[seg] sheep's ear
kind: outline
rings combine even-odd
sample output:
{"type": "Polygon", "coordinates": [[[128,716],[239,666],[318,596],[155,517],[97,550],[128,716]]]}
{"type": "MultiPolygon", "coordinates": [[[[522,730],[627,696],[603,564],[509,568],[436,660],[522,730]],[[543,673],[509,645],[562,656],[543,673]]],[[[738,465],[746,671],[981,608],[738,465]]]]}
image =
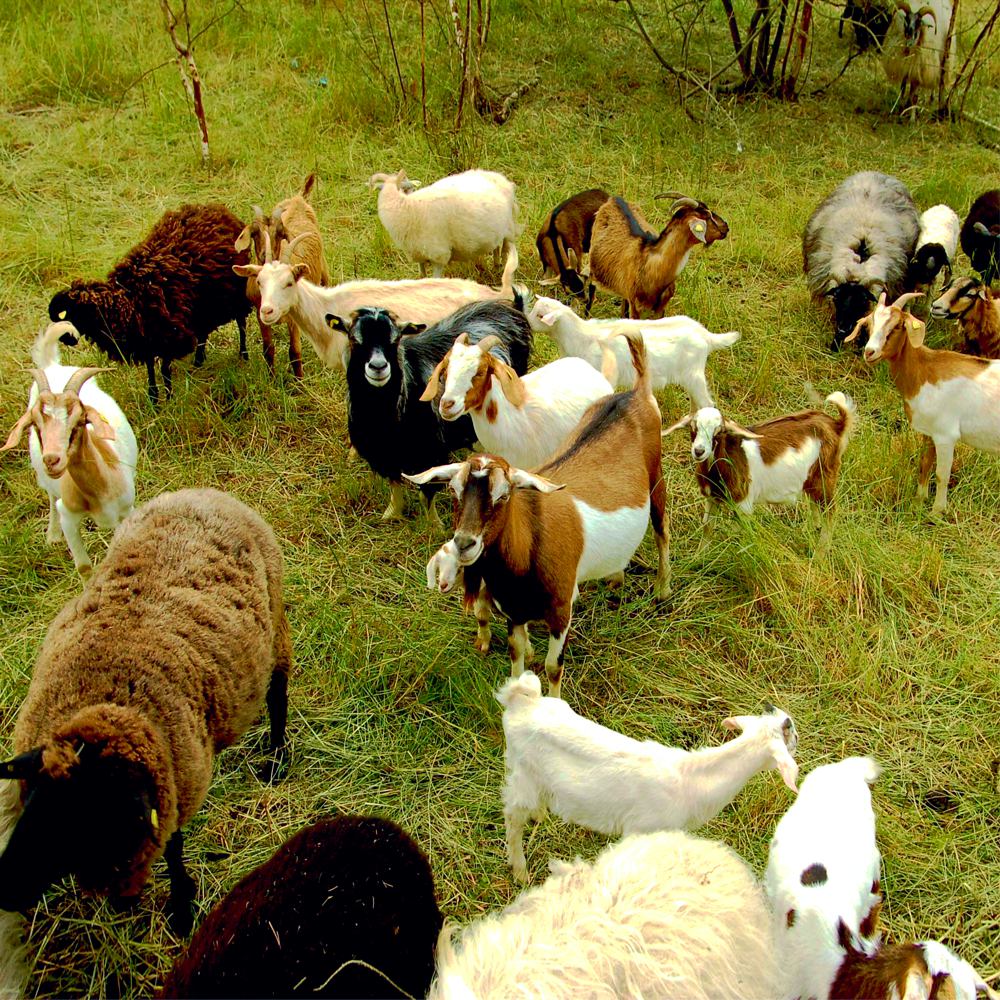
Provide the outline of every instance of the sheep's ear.
{"type": "Polygon", "coordinates": [[[430,402],[435,399],[439,390],[440,380],[447,368],[451,353],[449,350],[434,369],[421,396],[419,397],[420,401],[430,402]]]}
{"type": "Polygon", "coordinates": [[[565,484],[558,485],[543,477],[512,467],[510,475],[513,485],[518,488],[533,489],[543,493],[551,493],[563,489],[565,484]]]}
{"type": "Polygon", "coordinates": [[[707,225],[704,219],[698,218],[692,218],[688,223],[689,230],[696,239],[703,244],[706,243],[707,225]]]}
{"type": "Polygon", "coordinates": [[[523,406],[526,396],[521,381],[514,370],[499,360],[495,359],[491,365],[494,375],[500,383],[500,387],[504,395],[511,404],[516,407],[523,406]]]}
{"type": "Polygon", "coordinates": [[[42,747],[36,747],[5,762],[0,762],[0,779],[12,779],[29,780],[38,775],[42,768],[42,747]]]}
{"type": "Polygon", "coordinates": [[[331,329],[345,333],[349,333],[350,327],[344,319],[338,315],[334,314],[326,314],[325,319],[327,326],[331,329]]]}
{"type": "Polygon", "coordinates": [[[25,429],[30,426],[33,420],[32,410],[30,409],[20,417],[11,430],[5,443],[0,447],[0,451],[6,451],[16,447],[19,443],[25,429]]]}
{"type": "Polygon", "coordinates": [[[423,472],[411,475],[405,473],[401,474],[407,481],[419,486],[426,485],[433,482],[449,482],[463,467],[465,463],[452,463],[431,468],[423,472]]]}
{"type": "Polygon", "coordinates": [[[915,347],[923,346],[926,332],[926,327],[924,323],[909,314],[904,314],[904,322],[907,335],[911,345],[915,347]]]}
{"type": "Polygon", "coordinates": [[[233,265],[233,272],[239,276],[247,278],[252,277],[256,277],[261,271],[261,265],[253,264],[245,265],[233,265]]]}
{"type": "Polygon", "coordinates": [[[241,232],[238,236],[234,244],[234,250],[241,252],[248,249],[251,243],[250,228],[251,228],[248,224],[241,232]]]}
{"type": "Polygon", "coordinates": [[[688,427],[691,423],[693,418],[692,414],[689,413],[669,427],[661,431],[661,436],[665,437],[683,428],[688,427]]]}
{"type": "Polygon", "coordinates": [[[116,434],[114,429],[94,407],[88,406],[84,406],[84,410],[87,422],[92,428],[94,434],[99,438],[106,440],[116,440],[116,434]]]}

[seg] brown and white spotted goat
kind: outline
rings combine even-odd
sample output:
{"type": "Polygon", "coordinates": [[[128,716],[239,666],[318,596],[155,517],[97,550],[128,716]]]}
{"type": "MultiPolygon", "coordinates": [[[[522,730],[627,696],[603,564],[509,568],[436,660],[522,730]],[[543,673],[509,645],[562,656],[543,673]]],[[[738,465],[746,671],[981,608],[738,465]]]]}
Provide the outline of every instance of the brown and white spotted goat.
{"type": "Polygon", "coordinates": [[[610,395],[593,403],[556,457],[532,472],[522,470],[493,455],[475,455],[464,462],[440,466],[406,478],[417,485],[447,481],[457,498],[453,542],[464,570],[465,606],[474,605],[479,627],[476,645],[484,653],[489,650],[491,602],[507,617],[512,676],[520,676],[530,646],[526,624],[543,619],[551,636],[545,663],[551,697],[560,697],[564,649],[580,582],[607,577],[622,581],[624,569],[644,537],[647,521],[652,520],[660,560],[653,594],[659,599],[669,590],[669,552],[661,462],[660,411],[651,390],[642,336],[627,334],[633,362],[639,376],[635,389],[610,395]]]}

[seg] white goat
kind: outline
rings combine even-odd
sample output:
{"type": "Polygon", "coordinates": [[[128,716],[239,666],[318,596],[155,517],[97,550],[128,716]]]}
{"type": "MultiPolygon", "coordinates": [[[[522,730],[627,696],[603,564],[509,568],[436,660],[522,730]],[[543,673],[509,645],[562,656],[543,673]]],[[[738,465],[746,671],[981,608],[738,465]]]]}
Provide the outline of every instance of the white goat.
{"type": "Polygon", "coordinates": [[[532,469],[549,459],[578,423],[590,404],[614,391],[608,380],[580,358],[561,358],[521,377],[489,350],[499,339],[489,336],[471,345],[467,333],[462,333],[435,369],[421,398],[427,402],[436,398],[442,376],[445,383],[439,406],[440,417],[446,421],[455,421],[467,412],[471,416],[478,440],[486,452],[498,455],[519,468],[532,469]]]}
{"type": "MultiPolygon", "coordinates": [[[[882,47],[882,64],[889,82],[900,85],[899,102],[902,111],[910,110],[911,120],[915,120],[917,92],[921,88],[931,89],[937,86],[942,72],[942,56],[951,24],[953,5],[951,0],[931,0],[914,10],[917,0],[896,0],[897,8],[882,47]]],[[[948,57],[944,69],[946,82],[954,73],[956,40],[952,37],[948,49],[948,57]]]]}
{"type": "Polygon", "coordinates": [[[318,355],[327,367],[336,370],[346,369],[347,335],[329,325],[328,319],[338,317],[349,327],[352,313],[363,306],[380,306],[393,312],[400,323],[434,324],[469,302],[496,300],[514,301],[513,275],[519,263],[516,248],[512,246],[508,254],[500,290],[465,279],[422,279],[391,281],[364,280],[347,282],[331,287],[318,286],[304,278],[306,266],[278,260],[259,265],[234,265],[234,271],[241,276],[256,278],[261,299],[260,320],[267,325],[274,325],[287,316],[304,332],[318,355]]]}
{"type": "Polygon", "coordinates": [[[549,334],[563,355],[581,358],[603,373],[615,385],[631,389],[635,382],[635,374],[626,341],[619,335],[630,330],[640,332],[645,342],[652,389],[657,390],[669,384],[679,385],[686,390],[696,407],[711,406],[712,402],[705,375],[707,356],[716,350],[734,345],[741,337],[737,331],[721,334],[710,333],[703,325],[688,317],[677,316],[656,320],[617,320],[582,319],[569,307],[552,298],[538,297],[527,314],[532,330],[549,334]],[[610,364],[606,351],[611,351],[612,360],[610,364]]]}
{"type": "Polygon", "coordinates": [[[403,170],[394,175],[377,173],[369,179],[369,186],[378,189],[378,215],[396,247],[420,265],[421,276],[426,275],[428,263],[433,268],[433,277],[440,278],[446,266],[452,261],[475,262],[492,251],[498,266],[501,246],[509,253],[522,229],[516,222],[517,206],[514,184],[501,174],[482,170],[470,170],[443,178],[417,192],[418,182],[409,180],[403,170]]]}
{"type": "Polygon", "coordinates": [[[453,947],[447,924],[438,940],[437,973],[428,1000],[489,1000],[536,997],[548,1000],[613,1000],[651,998],[659,1000],[772,1000],[781,993],[781,977],[766,900],[749,867],[728,846],[674,831],[632,836],[605,849],[593,862],[549,863],[553,873],[543,885],[525,891],[503,911],[480,918],[464,929],[453,947]]]}
{"type": "Polygon", "coordinates": [[[100,389],[92,377],[105,369],[64,366],[59,363],[58,338],[67,333],[80,336],[70,322],[51,323],[36,341],[31,353],[36,366],[27,410],[15,424],[0,451],[12,450],[19,442],[25,430],[33,427],[37,433],[29,436],[29,454],[39,486],[49,494],[49,518],[46,539],[50,545],[59,541],[60,529],[81,575],[89,574],[93,566],[80,532],[84,516],[90,516],[100,527],[115,528],[131,511],[134,504],[137,443],[129,422],[113,398],[100,389]]]}
{"type": "Polygon", "coordinates": [[[458,549],[453,539],[449,539],[436,551],[427,564],[426,569],[426,581],[428,590],[437,590],[441,593],[448,593],[453,589],[462,572],[458,549]]]}
{"type": "Polygon", "coordinates": [[[528,672],[503,684],[495,697],[504,706],[503,725],[506,741],[506,779],[503,793],[508,857],[516,877],[524,883],[528,877],[522,839],[528,817],[542,818],[548,809],[564,819],[611,836],[669,829],[695,829],[715,817],[737,794],[754,774],[777,768],[788,787],[795,791],[798,768],[792,756],[797,746],[797,732],[788,714],[772,707],[766,715],[725,718],[723,727],[742,731],[739,737],[720,746],[691,751],[633,739],[579,716],[561,699],[541,696],[541,686],[537,675],[528,672]]]}

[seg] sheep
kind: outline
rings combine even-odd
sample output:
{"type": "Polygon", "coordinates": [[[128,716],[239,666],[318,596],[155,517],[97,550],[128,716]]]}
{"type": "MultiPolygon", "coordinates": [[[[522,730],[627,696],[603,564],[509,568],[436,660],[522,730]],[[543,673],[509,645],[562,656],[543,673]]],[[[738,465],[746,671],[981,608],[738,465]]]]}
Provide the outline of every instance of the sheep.
{"type": "MultiPolygon", "coordinates": [[[[594,220],[589,261],[589,277],[601,287],[623,298],[622,316],[639,319],[643,311],[651,311],[655,319],[661,317],[674,294],[676,282],[687,263],[691,250],[700,244],[707,246],[728,236],[728,224],[700,201],[684,196],[677,196],[670,206],[671,218],[659,235],[654,232],[638,210],[620,197],[611,198],[598,210],[594,220]]],[[[673,192],[656,197],[674,197],[673,192]]]]}
{"type": "Polygon", "coordinates": [[[993,294],[986,283],[967,278],[958,278],[953,281],[932,304],[931,316],[938,319],[955,319],[962,335],[964,352],[992,359],[1000,358],[1000,294],[993,294]]]}
{"type": "Polygon", "coordinates": [[[559,697],[564,649],[580,582],[607,577],[623,582],[623,570],[643,539],[648,521],[652,521],[659,561],[653,596],[663,598],[669,590],[669,548],[660,450],[660,411],[650,388],[642,338],[631,332],[628,337],[638,378],[635,389],[593,402],[556,456],[534,472],[522,470],[493,455],[475,455],[463,462],[438,466],[404,478],[420,487],[448,482],[457,499],[453,537],[463,569],[465,607],[474,607],[478,625],[476,646],[484,655],[489,649],[491,609],[494,603],[508,619],[508,640],[512,677],[521,676],[529,646],[527,622],[543,619],[550,630],[545,663],[550,695],[559,697]]]}
{"type": "Polygon", "coordinates": [[[0,764],[0,778],[20,780],[23,808],[0,860],[0,910],[24,910],[36,904],[48,887],[72,872],[83,889],[135,902],[156,860],[165,853],[171,885],[170,922],[178,934],[191,930],[194,883],[184,868],[182,829],[204,801],[211,780],[213,755],[249,730],[267,697],[272,755],[261,774],[272,781],[284,772],[290,636],[282,598],[282,558],[273,533],[260,516],[232,496],[207,488],[163,494],[134,512],[119,527],[105,557],[76,599],[70,601],[50,625],[14,728],[14,759],[0,764]]]}
{"type": "Polygon", "coordinates": [[[370,998],[425,996],[433,975],[435,942],[442,927],[431,870],[424,853],[399,826],[384,818],[361,816],[336,816],[311,824],[283,844],[274,855],[243,878],[215,905],[167,976],[160,994],[162,998],[281,997],[370,998]]]}
{"type": "Polygon", "coordinates": [[[543,997],[547,1000],[618,1000],[623,997],[668,1000],[707,1000],[731,996],[747,1000],[772,1000],[780,994],[782,982],[766,900],[749,867],[728,846],[677,831],[634,835],[604,849],[594,862],[550,863],[552,873],[543,885],[525,891],[502,911],[482,917],[464,928],[455,944],[447,924],[437,944],[436,976],[428,1000],[495,1000],[512,997],[543,997]]]}
{"type": "Polygon", "coordinates": [[[904,289],[907,270],[919,233],[919,217],[909,190],[895,178],[877,172],[861,172],[848,177],[812,212],[803,233],[803,265],[809,291],[815,300],[828,299],[833,303],[835,314],[835,333],[829,349],[837,350],[882,291],[898,296],[904,289]]]}
{"type": "Polygon", "coordinates": [[[835,493],[842,457],[853,430],[856,408],[851,398],[841,392],[833,392],[824,401],[838,408],[837,418],[814,408],[774,418],[746,429],[723,417],[716,407],[701,408],[693,416],[689,414],[664,431],[664,436],[684,427],[690,427],[692,456],[696,464],[696,478],[705,503],[703,524],[706,539],[711,533],[711,514],[720,502],[731,502],[743,514],[750,514],[757,502],[796,503],[804,493],[826,517],[820,538],[820,551],[829,543],[835,493]]]}
{"type": "Polygon", "coordinates": [[[28,429],[30,459],[39,486],[49,495],[48,544],[57,544],[61,535],[67,543],[77,571],[84,577],[92,571],[92,563],[80,530],[85,517],[90,517],[101,527],[114,528],[133,510],[138,443],[125,415],[112,397],[99,388],[93,377],[104,369],[60,365],[58,337],[78,334],[72,324],[62,321],[50,325],[37,339],[31,353],[36,367],[26,412],[17,420],[0,452],[14,448],[28,429]]]}
{"type": "Polygon", "coordinates": [[[944,282],[949,283],[959,240],[960,221],[956,213],[947,205],[939,204],[925,211],[920,217],[920,230],[915,249],[908,268],[907,283],[910,290],[923,290],[933,285],[939,272],[943,269],[945,273],[944,282]]]}
{"type": "Polygon", "coordinates": [[[508,860],[518,881],[529,881],[523,846],[523,831],[529,817],[542,818],[549,809],[561,818],[610,836],[674,829],[693,830],[717,816],[754,774],[776,767],[788,787],[795,791],[798,768],[792,756],[797,746],[796,728],[787,713],[770,706],[766,715],[729,717],[721,724],[742,734],[726,744],[691,752],[650,741],[637,741],[579,716],[561,699],[542,698],[539,678],[530,671],[504,684],[495,696],[503,707],[506,773],[503,795],[508,860]]]}
{"type": "Polygon", "coordinates": [[[415,190],[419,182],[409,180],[403,170],[395,174],[376,173],[369,179],[369,187],[378,190],[378,215],[394,245],[420,266],[421,277],[425,276],[430,264],[434,278],[441,278],[446,266],[453,261],[473,263],[492,251],[498,266],[501,247],[508,254],[522,229],[516,222],[518,208],[514,184],[500,173],[476,169],[445,177],[421,190],[415,190]]]}
{"type": "Polygon", "coordinates": [[[542,285],[559,283],[572,296],[585,300],[585,314],[589,315],[596,286],[585,282],[579,271],[590,248],[594,219],[598,210],[611,196],[603,189],[592,188],[575,195],[559,204],[549,213],[536,239],[536,246],[543,269],[542,285]]]}
{"type": "Polygon", "coordinates": [[[920,460],[918,479],[918,497],[927,499],[931,465],[936,461],[937,490],[931,514],[942,515],[947,506],[948,488],[956,442],[960,441],[980,450],[1000,452],[1000,362],[944,350],[932,350],[924,346],[925,325],[902,308],[909,299],[920,297],[919,293],[903,294],[890,307],[883,292],[873,313],[861,320],[850,339],[858,335],[864,325],[870,330],[863,357],[870,364],[886,359],[893,380],[903,399],[905,411],[912,427],[924,437],[924,450],[920,460]]]}
{"type": "Polygon", "coordinates": [[[901,114],[910,109],[911,121],[915,120],[917,105],[917,93],[920,88],[933,89],[938,85],[943,70],[946,80],[954,74],[955,40],[948,37],[952,19],[952,0],[932,0],[916,9],[914,0],[894,0],[897,8],[882,47],[882,63],[888,82],[899,85],[898,103],[901,107],[901,114]],[[946,63],[942,68],[942,58],[946,45],[948,51],[946,63]]]}
{"type": "Polygon", "coordinates": [[[618,387],[631,388],[635,383],[635,373],[626,344],[618,335],[629,330],[640,332],[646,347],[652,389],[657,390],[671,383],[684,387],[696,407],[711,406],[713,402],[705,376],[705,367],[709,353],[737,343],[741,335],[736,331],[715,335],[693,319],[683,316],[654,320],[583,320],[568,307],[554,299],[538,296],[526,315],[533,331],[546,333],[556,344],[562,355],[581,358],[606,374],[609,380],[618,387]]]}
{"type": "MultiPolygon", "coordinates": [[[[311,172],[305,180],[299,193],[281,201],[273,208],[270,219],[265,221],[262,210],[255,206],[255,218],[240,234],[235,243],[236,251],[246,250],[253,242],[258,262],[271,261],[271,251],[291,266],[301,263],[307,265],[303,273],[310,281],[325,286],[330,284],[330,278],[323,250],[322,239],[315,211],[309,201],[315,182],[315,174],[311,172]],[[285,243],[294,243],[294,250],[283,259],[281,254],[285,243]]],[[[291,318],[286,318],[289,336],[289,360],[295,377],[302,377],[300,329],[291,318]]],[[[262,322],[260,326],[263,353],[270,372],[274,372],[274,349],[270,326],[262,322]]],[[[260,294],[255,277],[248,280],[248,296],[260,306],[260,294]]]]}
{"type": "Polygon", "coordinates": [[[233,268],[239,276],[256,279],[261,296],[260,317],[262,323],[273,325],[287,317],[305,334],[323,363],[332,370],[346,370],[348,339],[337,325],[329,325],[328,318],[336,316],[345,322],[357,309],[376,305],[393,311],[400,322],[431,324],[443,319],[462,306],[474,302],[513,301],[516,295],[512,280],[518,264],[517,248],[512,246],[508,254],[500,290],[463,279],[425,279],[390,281],[352,281],[328,288],[315,285],[304,277],[304,265],[272,260],[262,265],[240,265],[233,268]]]}
{"type": "MultiPolygon", "coordinates": [[[[521,309],[502,302],[472,302],[430,327],[398,325],[393,314],[381,308],[359,308],[346,323],[332,315],[329,321],[348,338],[348,427],[352,445],[377,475],[389,480],[391,500],[382,517],[384,521],[403,517],[402,473],[421,471],[430,465],[446,461],[453,450],[473,444],[476,435],[470,418],[442,422],[435,410],[420,402],[431,375],[461,330],[476,342],[493,334],[492,348],[518,373],[526,372],[532,334],[521,309]]],[[[437,487],[430,486],[420,493],[432,527],[441,528],[433,503],[437,487]]]]}
{"type": "Polygon", "coordinates": [[[521,377],[489,350],[499,341],[491,335],[472,345],[463,331],[433,372],[421,400],[432,401],[437,398],[441,381],[445,383],[438,407],[441,419],[450,423],[469,413],[479,442],[486,451],[498,455],[517,467],[531,469],[550,458],[562,442],[577,425],[584,412],[596,400],[613,393],[614,389],[607,379],[580,358],[561,358],[521,377]]]}
{"type": "MultiPolygon", "coordinates": [[[[184,205],[163,215],[143,242],[134,247],[103,281],[74,281],[69,288],[56,293],[48,303],[51,321],[66,320],[114,361],[146,365],[149,397],[154,405],[159,401],[154,362],[160,358],[160,370],[168,400],[172,392],[172,361],[195,352],[195,367],[204,363],[206,339],[213,330],[235,319],[239,330],[239,356],[246,360],[246,318],[251,309],[244,283],[236,280],[231,267],[248,263],[248,252],[236,252],[232,247],[244,224],[222,204],[184,205]]],[[[61,340],[73,346],[78,338],[67,332],[61,340]]]]}
{"type": "Polygon", "coordinates": [[[974,201],[962,226],[960,237],[962,249],[969,258],[973,268],[979,273],[983,282],[991,285],[1000,273],[1000,188],[984,192],[974,201]]]}
{"type": "Polygon", "coordinates": [[[838,28],[838,37],[843,37],[843,29],[845,22],[853,26],[856,45],[859,52],[864,52],[873,46],[880,49],[893,18],[893,10],[877,0],[846,0],[838,28]]]}

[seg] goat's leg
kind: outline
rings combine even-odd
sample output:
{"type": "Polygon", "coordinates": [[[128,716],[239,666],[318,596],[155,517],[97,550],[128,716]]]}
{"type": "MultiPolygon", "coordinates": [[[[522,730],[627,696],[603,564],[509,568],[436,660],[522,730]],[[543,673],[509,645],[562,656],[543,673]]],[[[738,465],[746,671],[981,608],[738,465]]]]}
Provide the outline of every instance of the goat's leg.
{"type": "Polygon", "coordinates": [[[46,540],[49,545],[57,544],[63,536],[60,525],[60,520],[57,505],[57,498],[50,494],[49,497],[49,516],[46,534],[46,540]]]}
{"type": "Polygon", "coordinates": [[[622,301],[620,314],[621,318],[627,318],[632,317],[632,309],[631,304],[628,299],[623,297],[622,301]]]}
{"type": "Polygon", "coordinates": [[[438,279],[443,278],[445,267],[447,265],[434,263],[431,270],[433,278],[438,279]]]}
{"type": "Polygon", "coordinates": [[[146,361],[147,375],[147,393],[150,401],[154,407],[158,405],[158,391],[155,370],[155,358],[151,357],[147,357],[146,361]]]}
{"type": "Polygon", "coordinates": [[[511,663],[511,677],[520,677],[524,670],[525,658],[529,643],[526,623],[516,624],[509,620],[508,625],[508,650],[511,663]]]}
{"type": "Polygon", "coordinates": [[[924,436],[923,443],[923,450],[920,457],[919,464],[917,491],[918,498],[923,499],[928,498],[930,472],[935,461],[936,451],[933,439],[928,436],[924,436]]]}
{"type": "MultiPolygon", "coordinates": [[[[206,347],[208,336],[208,332],[198,335],[194,361],[194,367],[200,367],[204,364],[206,353],[206,347]]],[[[245,341],[245,320],[244,322],[244,329],[242,332],[242,337],[245,341]]]]}
{"type": "Polygon", "coordinates": [[[82,538],[81,528],[84,515],[67,509],[61,498],[56,504],[58,512],[62,533],[73,557],[75,567],[82,577],[90,574],[92,570],[92,562],[82,538]]]}
{"type": "Polygon", "coordinates": [[[172,398],[172,381],[171,360],[167,358],[162,358],[160,368],[165,390],[165,396],[168,401],[172,398]]]}
{"type": "Polygon", "coordinates": [[[954,454],[954,440],[939,440],[934,441],[936,452],[936,493],[934,502],[932,506],[932,513],[939,514],[946,510],[949,484],[954,454]]]}
{"type": "Polygon", "coordinates": [[[273,342],[273,332],[272,327],[262,323],[259,323],[261,337],[262,353],[271,375],[273,376],[274,372],[274,366],[275,348],[273,342]]]}
{"type": "Polygon", "coordinates": [[[475,648],[484,655],[488,653],[492,636],[490,626],[492,615],[492,603],[485,589],[485,585],[481,585],[479,592],[474,601],[474,612],[477,622],[477,637],[474,644],[475,648]]]}
{"type": "Polygon", "coordinates": [[[382,515],[382,521],[402,519],[404,508],[404,491],[402,482],[398,481],[390,481],[390,503],[382,515]]]}
{"type": "Polygon", "coordinates": [[[288,321],[287,324],[289,335],[289,361],[295,378],[302,378],[303,374],[303,370],[301,356],[301,334],[299,328],[295,323],[288,321]]]}
{"type": "Polygon", "coordinates": [[[666,512],[666,493],[665,484],[657,462],[657,475],[650,492],[650,516],[658,552],[658,563],[657,574],[654,586],[654,599],[663,599],[668,595],[670,588],[669,524],[666,512]]]}
{"type": "Polygon", "coordinates": [[[185,937],[190,933],[193,926],[193,904],[196,893],[196,883],[186,870],[183,857],[183,839],[181,830],[176,830],[166,845],[165,854],[170,883],[170,896],[168,904],[168,920],[171,928],[178,937],[185,937]]]}
{"type": "Polygon", "coordinates": [[[546,674],[548,681],[548,696],[557,698],[561,697],[561,683],[565,646],[572,618],[572,605],[566,605],[547,617],[546,622],[549,626],[550,634],[545,664],[546,674]]]}
{"type": "MultiPolygon", "coordinates": [[[[249,361],[249,356],[246,335],[247,319],[245,315],[236,319],[239,335],[239,358],[243,361],[249,361]]],[[[202,357],[204,357],[204,345],[202,345],[202,357]]]]}
{"type": "Polygon", "coordinates": [[[427,490],[422,487],[420,492],[422,507],[423,505],[430,527],[436,531],[443,531],[444,527],[435,508],[435,499],[437,494],[437,490],[427,490]]]}
{"type": "Polygon", "coordinates": [[[504,810],[505,828],[505,836],[508,860],[515,878],[525,885],[528,881],[528,875],[526,861],[523,848],[523,834],[527,821],[531,815],[531,810],[527,807],[507,805],[504,810]]]}
{"type": "Polygon", "coordinates": [[[419,261],[420,275],[421,278],[425,278],[427,275],[428,265],[428,261],[419,261]]]}

